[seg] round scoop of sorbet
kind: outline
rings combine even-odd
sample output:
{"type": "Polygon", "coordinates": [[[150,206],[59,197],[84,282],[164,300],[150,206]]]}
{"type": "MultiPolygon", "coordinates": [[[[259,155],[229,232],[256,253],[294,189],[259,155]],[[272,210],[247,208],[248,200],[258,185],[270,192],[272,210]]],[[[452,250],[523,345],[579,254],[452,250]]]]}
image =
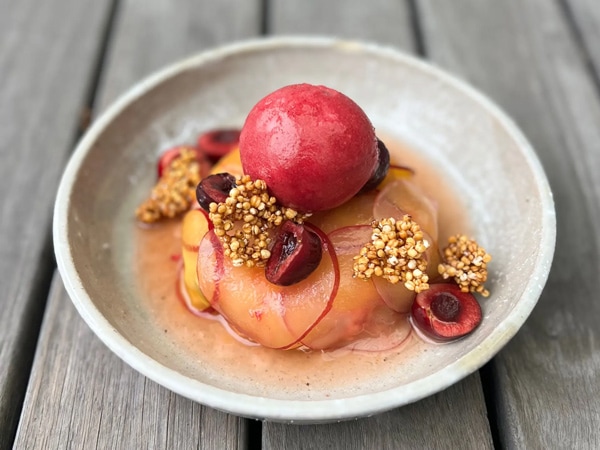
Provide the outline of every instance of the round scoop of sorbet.
{"type": "Polygon", "coordinates": [[[250,112],[242,129],[240,139],[240,155],[244,172],[253,178],[264,180],[272,193],[281,204],[304,212],[327,210],[340,205],[354,196],[367,182],[376,168],[378,160],[377,142],[373,126],[363,110],[352,100],[340,92],[326,87],[307,84],[298,84],[284,87],[268,95],[258,102],[250,112]]]}

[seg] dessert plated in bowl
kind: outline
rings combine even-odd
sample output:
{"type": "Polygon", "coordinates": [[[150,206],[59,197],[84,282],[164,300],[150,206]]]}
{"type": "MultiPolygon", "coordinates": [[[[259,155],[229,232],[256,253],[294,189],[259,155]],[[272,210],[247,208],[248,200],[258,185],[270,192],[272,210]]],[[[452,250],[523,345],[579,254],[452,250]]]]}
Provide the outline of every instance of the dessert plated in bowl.
{"type": "MultiPolygon", "coordinates": [[[[138,371],[175,392],[215,408],[243,416],[300,423],[333,421],[369,415],[409,403],[441,390],[481,367],[516,333],[534,307],[546,280],[554,250],[555,221],[551,190],[535,154],[515,125],[485,97],[446,73],[394,50],[366,44],[326,39],[282,38],[247,42],[213,50],[171,66],[136,85],[101,116],[82,139],[65,172],[57,199],[54,223],[54,241],[59,268],[69,294],[83,318],[108,347],[138,371]],[[190,230],[202,229],[174,218],[159,226],[141,227],[132,213],[156,183],[158,155],[174,146],[195,146],[198,137],[213,129],[240,129],[259,100],[285,86],[306,84],[326,86],[340,92],[361,107],[389,151],[391,164],[410,168],[411,181],[431,202],[437,214],[437,228],[420,221],[425,231],[435,228],[439,244],[460,233],[474,238],[493,255],[486,284],[490,297],[479,296],[481,323],[463,338],[442,344],[414,330],[429,329],[442,340],[451,330],[427,311],[450,315],[452,307],[423,297],[408,307],[391,304],[404,312],[393,316],[395,333],[387,333],[385,346],[377,338],[357,340],[361,345],[329,345],[345,317],[347,330],[354,322],[354,314],[372,293],[386,297],[389,285],[346,278],[360,284],[347,315],[343,301],[331,307],[339,316],[319,316],[308,346],[303,346],[306,315],[286,319],[285,333],[262,335],[239,329],[245,318],[234,320],[236,299],[230,301],[224,315],[193,314],[178,298],[176,286],[199,284],[207,295],[211,289],[211,258],[216,261],[215,245],[198,245],[187,253],[182,247],[190,230]],[[178,278],[183,263],[199,256],[197,273],[205,276],[178,278]]],[[[340,181],[332,182],[324,192],[309,195],[313,202],[306,206],[295,190],[276,177],[271,180],[286,202],[300,210],[315,206],[305,228],[316,232],[320,241],[351,242],[354,250],[330,256],[331,246],[323,245],[319,268],[289,288],[295,303],[314,305],[314,291],[299,287],[320,275],[326,287],[328,267],[352,271],[358,227],[368,227],[373,218],[365,212],[365,200],[373,203],[376,196],[409,198],[411,190],[402,180],[384,180],[371,192],[352,197],[376,170],[377,143],[368,132],[358,138],[374,144],[365,152],[370,166],[352,166],[350,161],[340,161],[341,179],[353,191],[338,199],[340,181]],[[351,221],[345,229],[327,229],[330,223],[344,223],[351,221]],[[340,213],[323,213],[342,202],[340,213]]],[[[262,137],[241,134],[241,164],[231,152],[216,163],[224,173],[248,168],[254,178],[270,176],[253,156],[244,155],[243,142],[259,142],[262,137]]],[[[250,275],[237,276],[233,266],[231,280],[251,280],[247,291],[260,292],[269,282],[250,275]]],[[[267,270],[277,283],[289,283],[280,272],[267,270]]],[[[295,225],[286,226],[294,236],[304,236],[295,225]]],[[[197,216],[184,217],[187,222],[206,220],[197,216]]],[[[169,170],[163,158],[158,171],[169,170]]]]}

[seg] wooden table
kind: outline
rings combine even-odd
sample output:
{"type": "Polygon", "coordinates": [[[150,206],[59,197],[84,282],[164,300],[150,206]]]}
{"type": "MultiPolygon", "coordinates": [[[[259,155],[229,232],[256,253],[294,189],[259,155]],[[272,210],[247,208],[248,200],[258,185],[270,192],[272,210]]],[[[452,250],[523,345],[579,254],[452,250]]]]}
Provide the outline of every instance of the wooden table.
{"type": "Polygon", "coordinates": [[[452,449],[519,448],[600,448],[600,176],[600,4],[597,0],[261,0],[0,0],[0,433],[0,449],[107,448],[291,448],[445,448],[452,449]],[[209,409],[170,392],[130,369],[95,337],[75,311],[56,272],[50,236],[55,189],[69,153],[89,120],[131,85],[154,70],[183,57],[229,41],[274,34],[324,34],[379,42],[417,54],[464,78],[496,100],[521,126],[539,154],[554,191],[558,220],[558,240],[552,273],[537,307],[517,336],[483,369],[445,391],[417,403],[374,417],[332,425],[296,426],[251,421],[209,409]]]}

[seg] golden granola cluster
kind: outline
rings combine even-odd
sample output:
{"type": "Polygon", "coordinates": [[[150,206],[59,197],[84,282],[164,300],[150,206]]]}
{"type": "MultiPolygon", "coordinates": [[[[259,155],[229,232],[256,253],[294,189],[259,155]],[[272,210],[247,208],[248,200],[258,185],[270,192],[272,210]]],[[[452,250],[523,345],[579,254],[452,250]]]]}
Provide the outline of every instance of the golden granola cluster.
{"type": "Polygon", "coordinates": [[[162,175],[152,190],[149,198],[142,203],[136,210],[136,218],[142,222],[149,223],[156,222],[164,218],[172,218],[190,209],[196,197],[195,193],[196,187],[200,181],[200,166],[195,153],[192,149],[182,148],[180,155],[164,170],[162,175]]]}
{"type": "Polygon", "coordinates": [[[485,289],[484,284],[487,279],[487,263],[491,261],[491,256],[473,240],[468,239],[465,235],[456,235],[449,238],[449,244],[443,251],[443,258],[445,262],[438,266],[438,271],[444,279],[453,278],[463,292],[477,292],[486,298],[490,295],[489,291],[485,289]]]}
{"type": "Polygon", "coordinates": [[[429,288],[428,283],[429,279],[426,273],[427,262],[424,258],[424,254],[429,246],[429,242],[424,237],[419,225],[415,223],[409,215],[404,215],[400,221],[390,218],[372,222],[373,229],[370,243],[366,244],[361,250],[359,255],[354,257],[354,277],[367,280],[373,276],[380,276],[392,283],[403,282],[406,288],[417,293],[429,288]]]}
{"type": "Polygon", "coordinates": [[[224,246],[224,254],[230,258],[234,266],[264,267],[270,256],[269,245],[271,241],[269,230],[280,225],[287,219],[300,223],[307,217],[293,209],[278,205],[275,197],[269,195],[266,183],[262,180],[253,180],[247,175],[236,178],[236,187],[232,189],[224,202],[218,203],[213,202],[209,206],[209,217],[214,226],[214,231],[224,246]]]}

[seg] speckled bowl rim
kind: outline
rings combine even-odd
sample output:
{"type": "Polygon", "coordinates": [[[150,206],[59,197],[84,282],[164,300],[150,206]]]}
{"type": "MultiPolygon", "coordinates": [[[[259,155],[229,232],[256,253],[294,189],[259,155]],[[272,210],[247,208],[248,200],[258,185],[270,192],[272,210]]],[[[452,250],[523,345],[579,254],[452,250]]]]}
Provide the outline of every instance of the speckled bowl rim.
{"type": "Polygon", "coordinates": [[[322,37],[293,36],[244,41],[210,50],[176,63],[148,77],[134,86],[106,110],[92,125],[78,145],[67,166],[60,184],[55,205],[53,225],[53,237],[58,268],[66,289],[76,308],[90,328],[112,351],[133,368],[154,381],[179,394],[213,408],[246,417],[300,423],[319,423],[368,416],[419,400],[444,389],[477,370],[494,356],[516,333],[533,309],[547,280],[554,253],[556,234],[556,222],[553,198],[545,173],[532,147],[513,121],[488,98],[464,82],[434,66],[394,49],[373,44],[322,37]],[[282,400],[248,395],[224,390],[185,376],[159,363],[141,351],[121,335],[98,310],[84,287],[76,269],[68,238],[68,217],[72,187],[83,161],[96,140],[113,120],[129,105],[157,86],[181,72],[233,55],[276,49],[311,48],[362,52],[397,61],[435,77],[475,101],[497,120],[519,147],[529,166],[540,194],[543,213],[540,250],[534,265],[535,269],[520,299],[504,321],[498,324],[479,346],[436,373],[404,385],[380,392],[340,399],[322,400],[282,400]]]}

